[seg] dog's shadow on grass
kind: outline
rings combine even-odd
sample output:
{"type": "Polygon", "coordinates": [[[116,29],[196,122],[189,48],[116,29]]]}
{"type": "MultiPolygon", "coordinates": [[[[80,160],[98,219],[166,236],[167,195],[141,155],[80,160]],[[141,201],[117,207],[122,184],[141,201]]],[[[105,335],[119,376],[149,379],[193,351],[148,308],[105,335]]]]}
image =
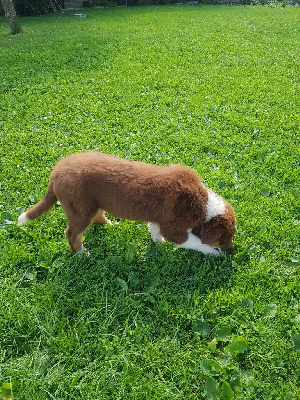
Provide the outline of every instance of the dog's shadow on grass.
{"type": "Polygon", "coordinates": [[[85,246],[90,249],[78,257],[77,268],[99,270],[100,280],[104,278],[109,281],[111,285],[115,286],[115,290],[127,290],[131,292],[150,292],[169,291],[175,293],[180,293],[184,291],[198,291],[202,294],[223,286],[227,286],[234,269],[234,264],[232,260],[232,255],[224,255],[217,257],[203,254],[195,251],[178,248],[170,242],[154,244],[142,224],[135,226],[129,223],[124,236],[116,229],[113,235],[105,233],[112,227],[92,225],[86,235],[85,246]]]}
{"type": "Polygon", "coordinates": [[[161,278],[164,289],[169,290],[175,293],[182,292],[191,292],[196,291],[203,295],[209,291],[217,289],[218,287],[227,286],[233,271],[231,257],[227,256],[216,257],[203,254],[195,251],[178,248],[172,244],[155,245],[150,243],[147,249],[147,258],[150,271],[154,271],[161,278]]]}
{"type": "Polygon", "coordinates": [[[182,326],[182,332],[191,332],[192,314],[199,315],[199,310],[194,308],[195,301],[199,304],[220,288],[228,287],[234,269],[231,256],[212,257],[203,255],[195,251],[177,248],[172,243],[153,244],[143,225],[131,229],[130,224],[126,235],[117,231],[107,231],[108,227],[92,226],[86,234],[84,244],[86,250],[81,254],[74,254],[61,258],[59,263],[46,278],[45,290],[49,290],[48,296],[55,299],[56,311],[60,318],[68,318],[69,323],[80,324],[86,318],[90,330],[107,335],[117,335],[124,327],[124,321],[151,331],[148,335],[159,334],[163,328],[174,333],[178,326],[182,326]]]}

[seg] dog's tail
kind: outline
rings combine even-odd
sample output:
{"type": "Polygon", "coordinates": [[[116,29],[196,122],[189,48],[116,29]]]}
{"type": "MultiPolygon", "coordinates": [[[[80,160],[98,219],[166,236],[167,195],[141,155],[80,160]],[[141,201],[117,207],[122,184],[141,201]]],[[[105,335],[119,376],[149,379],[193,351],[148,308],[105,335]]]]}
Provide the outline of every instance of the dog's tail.
{"type": "Polygon", "coordinates": [[[21,214],[18,218],[18,226],[20,226],[32,220],[37,218],[51,209],[57,201],[57,197],[53,191],[53,185],[51,181],[45,195],[38,203],[31,207],[21,214]]]}

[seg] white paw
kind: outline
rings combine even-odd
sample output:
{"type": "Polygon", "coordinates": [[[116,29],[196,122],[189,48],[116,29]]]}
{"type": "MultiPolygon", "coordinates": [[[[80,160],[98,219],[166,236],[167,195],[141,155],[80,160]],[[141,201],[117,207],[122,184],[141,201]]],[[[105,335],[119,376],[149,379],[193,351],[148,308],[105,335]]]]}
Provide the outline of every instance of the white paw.
{"type": "Polygon", "coordinates": [[[152,239],[154,243],[160,242],[161,244],[164,240],[160,233],[160,229],[158,225],[157,224],[149,223],[148,224],[148,229],[151,235],[152,239]]]}
{"type": "Polygon", "coordinates": [[[88,257],[90,254],[90,253],[82,244],[80,248],[77,252],[76,255],[81,256],[85,255],[86,256],[88,257]]]}
{"type": "Polygon", "coordinates": [[[78,254],[82,254],[83,253],[85,249],[82,243],[81,246],[77,253],[78,254]]]}
{"type": "Polygon", "coordinates": [[[111,226],[118,225],[119,225],[119,221],[114,221],[106,220],[108,221],[107,224],[111,226]]]}

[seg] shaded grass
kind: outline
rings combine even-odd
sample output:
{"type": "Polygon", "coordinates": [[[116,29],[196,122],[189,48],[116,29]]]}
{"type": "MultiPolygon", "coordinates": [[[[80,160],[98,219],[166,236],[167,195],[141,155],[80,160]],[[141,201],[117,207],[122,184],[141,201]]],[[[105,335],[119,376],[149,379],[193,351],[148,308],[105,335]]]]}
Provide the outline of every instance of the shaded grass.
{"type": "Polygon", "coordinates": [[[1,59],[0,78],[1,108],[0,239],[1,324],[0,329],[0,384],[13,380],[17,398],[120,399],[273,398],[299,398],[299,358],[292,339],[299,331],[299,150],[298,35],[299,10],[240,7],[179,7],[167,6],[130,9],[88,10],[86,19],[76,20],[68,13],[48,17],[20,20],[25,34],[9,37],[5,19],[0,20],[1,59]],[[65,154],[86,150],[98,150],[133,159],[164,164],[180,162],[193,167],[211,187],[228,199],[237,211],[238,229],[234,254],[218,260],[166,244],[152,246],[145,224],[122,221],[110,227],[92,226],[84,237],[89,254],[80,257],[70,254],[64,236],[65,218],[59,206],[49,214],[21,229],[13,224],[19,214],[44,194],[52,165],[65,154]]]}

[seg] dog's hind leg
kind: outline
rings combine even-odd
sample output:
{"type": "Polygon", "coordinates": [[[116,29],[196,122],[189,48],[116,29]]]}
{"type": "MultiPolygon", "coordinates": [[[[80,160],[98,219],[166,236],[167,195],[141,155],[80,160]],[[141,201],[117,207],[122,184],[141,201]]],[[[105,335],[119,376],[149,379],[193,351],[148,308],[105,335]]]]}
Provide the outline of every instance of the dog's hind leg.
{"type": "Polygon", "coordinates": [[[68,225],[66,230],[65,233],[67,237],[70,246],[73,252],[78,253],[76,252],[81,252],[83,249],[82,240],[82,236],[83,234],[89,226],[92,221],[91,219],[85,220],[81,220],[73,221],[75,220],[70,221],[68,217],[68,225]]]}
{"type": "Polygon", "coordinates": [[[74,253],[80,252],[83,250],[82,239],[82,235],[84,231],[85,230],[80,229],[80,230],[76,227],[68,225],[68,226],[65,232],[66,235],[71,249],[74,253]]]}
{"type": "Polygon", "coordinates": [[[94,222],[101,224],[108,224],[111,222],[106,218],[104,210],[100,209],[98,209],[97,213],[94,217],[94,219],[93,217],[94,222]]]}
{"type": "Polygon", "coordinates": [[[71,249],[75,253],[79,252],[83,250],[82,241],[82,236],[92,222],[95,212],[90,211],[90,212],[87,211],[83,214],[78,211],[74,204],[68,203],[68,207],[62,201],[61,204],[66,214],[67,218],[67,228],[65,232],[71,249]]]}

